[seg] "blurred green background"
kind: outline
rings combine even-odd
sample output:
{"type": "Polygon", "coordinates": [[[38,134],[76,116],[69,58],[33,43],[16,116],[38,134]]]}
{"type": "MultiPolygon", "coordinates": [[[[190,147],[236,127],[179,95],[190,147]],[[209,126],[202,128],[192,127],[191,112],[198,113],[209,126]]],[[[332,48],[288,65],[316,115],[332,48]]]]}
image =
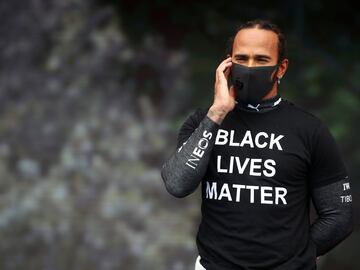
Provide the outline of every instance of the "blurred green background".
{"type": "MultiPolygon", "coordinates": [[[[238,23],[257,18],[271,19],[283,29],[288,39],[290,67],[280,86],[281,95],[318,116],[329,126],[339,145],[351,177],[355,215],[355,230],[351,236],[318,261],[318,268],[324,270],[351,270],[360,269],[358,253],[360,240],[359,212],[360,208],[360,142],[359,138],[360,104],[360,24],[359,9],[349,1],[265,1],[179,1],[21,0],[0,0],[0,7],[0,205],[0,269],[80,269],[92,270],[123,269],[147,269],[182,270],[193,269],[196,256],[195,237],[200,219],[200,190],[183,199],[177,199],[167,193],[160,176],[160,166],[175,149],[178,130],[186,117],[198,107],[207,107],[212,103],[215,68],[226,56],[227,41],[238,23]]],[[[312,207],[312,218],[316,217],[312,207]]]]}

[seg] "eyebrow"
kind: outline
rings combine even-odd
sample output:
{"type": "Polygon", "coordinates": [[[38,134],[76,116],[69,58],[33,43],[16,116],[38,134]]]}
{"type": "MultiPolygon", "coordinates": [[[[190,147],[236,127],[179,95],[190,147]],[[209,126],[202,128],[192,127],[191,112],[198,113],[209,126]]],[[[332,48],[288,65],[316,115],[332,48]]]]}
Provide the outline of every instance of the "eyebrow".
{"type": "MultiPolygon", "coordinates": [[[[268,60],[272,60],[270,59],[272,58],[267,55],[260,54],[256,54],[255,57],[256,58],[260,58],[268,60]]],[[[237,54],[233,57],[237,57],[248,58],[248,55],[246,54],[237,54]]]]}

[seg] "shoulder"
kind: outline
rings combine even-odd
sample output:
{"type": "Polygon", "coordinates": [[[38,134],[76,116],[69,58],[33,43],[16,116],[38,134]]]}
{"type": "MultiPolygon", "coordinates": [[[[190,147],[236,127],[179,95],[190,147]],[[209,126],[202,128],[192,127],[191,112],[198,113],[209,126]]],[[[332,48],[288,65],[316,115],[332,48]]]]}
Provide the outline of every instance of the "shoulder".
{"type": "Polygon", "coordinates": [[[198,107],[192,110],[192,111],[187,118],[186,122],[190,122],[195,124],[199,124],[204,118],[207,114],[208,110],[209,110],[210,106],[206,107],[198,107]]]}
{"type": "Polygon", "coordinates": [[[196,128],[198,127],[200,123],[204,118],[207,114],[209,107],[195,107],[197,108],[191,110],[188,114],[180,129],[180,133],[186,133],[191,132],[196,128]]]}
{"type": "Polygon", "coordinates": [[[287,112],[286,114],[290,121],[299,126],[303,127],[307,127],[311,129],[316,129],[324,125],[324,123],[322,119],[314,114],[314,113],[310,112],[301,106],[292,102],[288,100],[284,100],[285,104],[286,104],[287,112]]]}
{"type": "Polygon", "coordinates": [[[193,109],[192,111],[187,117],[180,128],[180,130],[178,136],[178,143],[177,148],[181,146],[183,142],[187,140],[192,133],[199,125],[206,115],[208,110],[208,108],[196,107],[198,108],[193,109]]]}
{"type": "Polygon", "coordinates": [[[335,144],[335,139],[332,134],[329,128],[323,120],[319,117],[300,106],[293,103],[289,101],[285,101],[288,103],[286,117],[289,117],[291,125],[297,130],[300,135],[307,139],[309,143],[311,149],[320,143],[321,144],[328,145],[335,144]]]}

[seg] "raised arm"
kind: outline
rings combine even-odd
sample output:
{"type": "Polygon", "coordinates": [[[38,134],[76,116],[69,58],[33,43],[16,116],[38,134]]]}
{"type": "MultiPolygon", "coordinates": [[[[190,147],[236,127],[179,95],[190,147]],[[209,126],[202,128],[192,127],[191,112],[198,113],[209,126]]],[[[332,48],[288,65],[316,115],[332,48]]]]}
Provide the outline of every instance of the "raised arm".
{"type": "Polygon", "coordinates": [[[214,145],[216,133],[227,113],[233,109],[235,105],[235,92],[233,87],[228,88],[227,79],[229,75],[229,68],[232,64],[230,56],[221,62],[216,71],[216,75],[214,91],[214,101],[212,106],[203,114],[198,110],[186,120],[180,130],[177,148],[167,161],[163,165],[161,169],[161,175],[168,192],[174,196],[179,198],[184,197],[190,194],[196,189],[206,172],[212,149],[214,145]]]}
{"type": "Polygon", "coordinates": [[[174,196],[179,198],[184,197],[192,193],[196,189],[203,177],[206,171],[215,139],[216,133],[220,125],[212,120],[206,115],[203,118],[200,123],[195,120],[201,116],[199,109],[197,112],[189,117],[182,126],[179,133],[178,146],[177,148],[167,161],[163,165],[161,171],[161,175],[168,192],[174,196]]]}

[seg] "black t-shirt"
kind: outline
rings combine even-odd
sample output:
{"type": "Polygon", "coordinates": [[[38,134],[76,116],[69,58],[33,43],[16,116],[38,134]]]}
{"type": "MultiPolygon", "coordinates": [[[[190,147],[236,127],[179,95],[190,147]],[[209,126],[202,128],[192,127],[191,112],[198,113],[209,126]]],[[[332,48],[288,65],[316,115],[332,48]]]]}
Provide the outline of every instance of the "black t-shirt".
{"type": "MultiPolygon", "coordinates": [[[[343,179],[347,173],[335,141],[328,129],[319,118],[305,111],[287,100],[283,100],[275,109],[264,113],[248,112],[236,108],[227,114],[218,130],[206,173],[201,182],[202,198],[201,210],[202,217],[196,238],[196,242],[201,259],[201,264],[208,270],[274,269],[299,270],[316,269],[316,246],[310,236],[310,220],[309,216],[310,198],[310,190],[343,179]]],[[[205,116],[208,110],[199,108],[187,120],[181,128],[178,139],[178,147],[187,139],[205,116]]]]}

